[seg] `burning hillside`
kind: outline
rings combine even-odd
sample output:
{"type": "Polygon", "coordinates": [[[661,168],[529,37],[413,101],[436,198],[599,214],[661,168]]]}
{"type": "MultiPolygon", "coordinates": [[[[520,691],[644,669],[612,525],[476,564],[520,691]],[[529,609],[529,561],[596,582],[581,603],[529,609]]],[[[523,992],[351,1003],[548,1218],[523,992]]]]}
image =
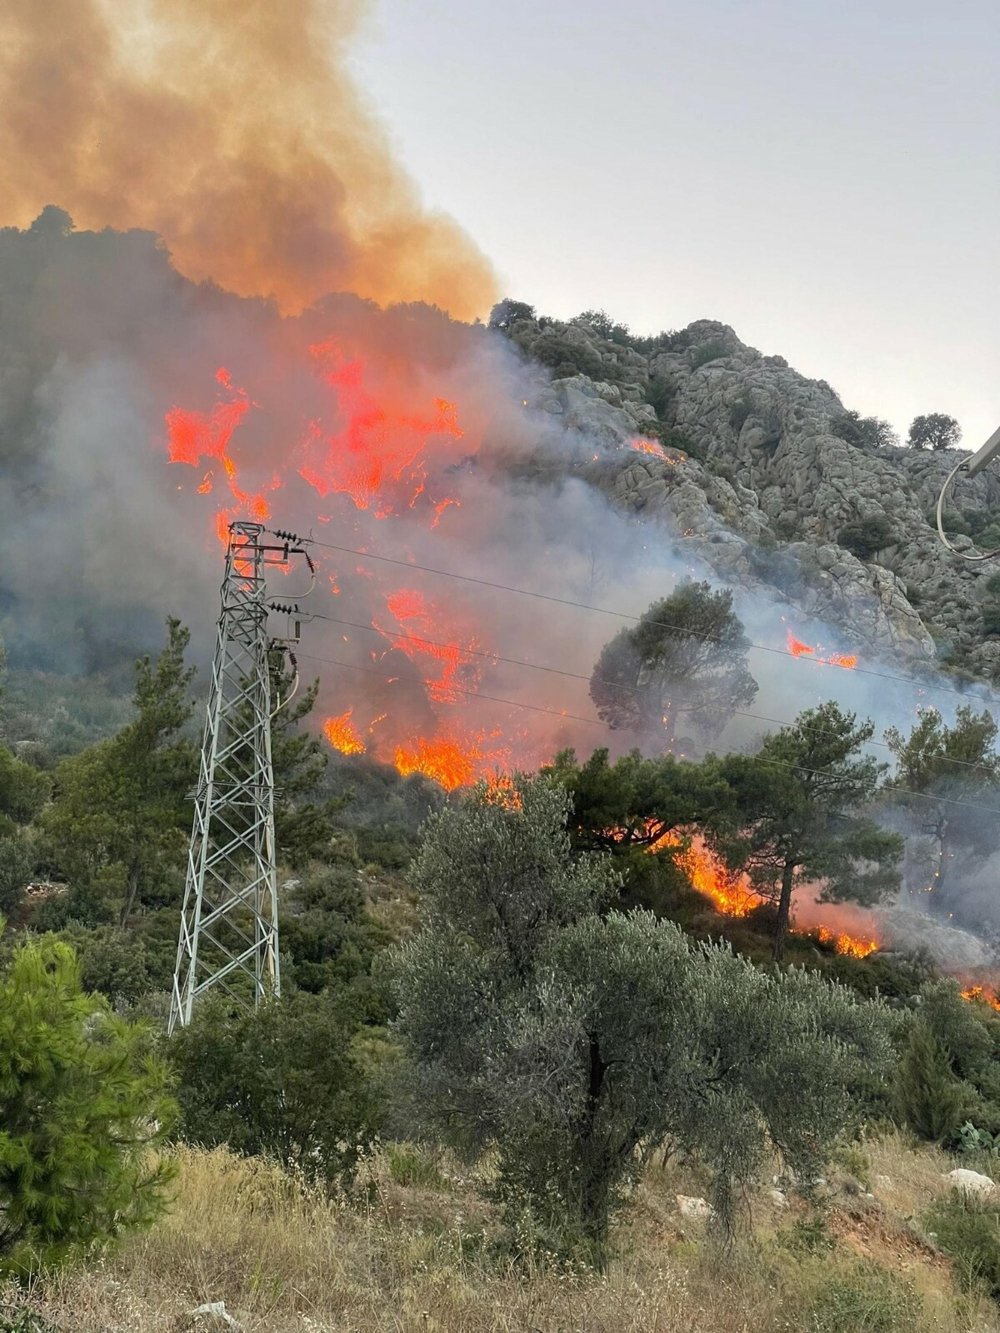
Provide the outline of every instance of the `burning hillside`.
{"type": "MultiPolygon", "coordinates": [[[[750,495],[775,453],[734,424],[745,408],[812,442],[843,407],[832,390],[741,344],[731,329],[704,321],[631,347],[606,339],[584,315],[567,326],[521,309],[492,329],[453,320],[486,314],[494,292],[489,266],[453,223],[425,210],[349,80],[344,53],[361,6],[305,0],[248,14],[223,0],[195,8],[156,1],[121,16],[94,0],[13,6],[0,67],[9,216],[0,240],[0,339],[5,375],[0,411],[0,532],[18,532],[0,560],[0,627],[17,664],[87,673],[114,669],[150,646],[167,611],[181,615],[207,653],[227,526],[240,517],[313,537],[320,580],[302,606],[302,669],[321,678],[322,733],[337,753],[367,756],[456,789],[485,776],[538,767],[562,747],[623,749],[657,739],[610,730],[595,714],[587,685],[605,643],[685,579],[707,579],[733,591],[761,697],[733,717],[722,741],[740,748],[826,696],[885,726],[910,720],[914,692],[871,684],[864,665],[888,643],[895,663],[934,650],[915,612],[849,555],[812,571],[802,554],[786,554],[768,515],[789,512],[780,476],[768,474],[768,509],[750,495]]],[[[745,887],[695,858],[689,871],[716,900],[739,912],[745,887]]],[[[821,515],[820,536],[829,541],[847,515],[821,515]]],[[[274,597],[291,606],[301,594],[290,578],[274,597]]],[[[819,490],[811,481],[788,490],[797,505],[819,490]]]]}

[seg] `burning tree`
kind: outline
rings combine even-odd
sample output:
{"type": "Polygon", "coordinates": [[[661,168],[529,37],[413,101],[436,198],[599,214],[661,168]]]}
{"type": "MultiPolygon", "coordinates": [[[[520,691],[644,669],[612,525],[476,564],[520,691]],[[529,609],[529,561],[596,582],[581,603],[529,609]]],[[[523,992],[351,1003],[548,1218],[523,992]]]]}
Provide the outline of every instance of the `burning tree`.
{"type": "Polygon", "coordinates": [[[572,749],[560,752],[546,770],[572,797],[570,828],[576,849],[622,851],[632,849],[653,850],[673,831],[694,826],[704,827],[725,821],[732,809],[732,793],[714,756],[701,763],[676,759],[669,755],[646,758],[637,749],[611,763],[607,748],[598,749],[581,765],[572,749]]]}
{"type": "Polygon", "coordinates": [[[758,687],[746,664],[749,646],[741,622],[732,610],[732,592],[721,590],[713,592],[707,583],[688,582],[681,585],[672,595],[652,604],[636,625],[622,630],[604,647],[591,677],[590,692],[600,717],[612,727],[659,738],[664,750],[673,747],[682,719],[706,737],[718,735],[736,710],[754,700],[758,687]]]}
{"type": "Polygon", "coordinates": [[[741,818],[740,834],[717,840],[729,863],[744,867],[756,892],[777,904],[774,944],[775,961],[782,957],[795,890],[807,883],[821,884],[821,901],[853,901],[870,906],[898,888],[903,840],[859,813],[874,797],[886,767],[861,751],[875,731],[871,721],[858,724],[854,714],[844,712],[832,701],[801,713],[794,723],[766,737],[757,755],[727,757],[722,768],[734,791],[741,818]]]}
{"type": "Polygon", "coordinates": [[[840,1134],[854,1129],[891,1063],[891,1015],[880,1005],[865,1004],[812,974],[765,974],[724,946],[691,943],[677,926],[640,911],[627,914],[602,910],[619,885],[607,858],[573,855],[567,831],[569,796],[545,778],[516,777],[504,792],[482,785],[461,805],[450,805],[431,818],[413,878],[423,900],[424,928],[397,951],[391,977],[400,1009],[397,1029],[406,1046],[411,1110],[417,1124],[470,1156],[496,1152],[496,1192],[515,1224],[529,1216],[548,1247],[565,1250],[580,1242],[600,1262],[611,1217],[647,1156],[666,1140],[700,1156],[714,1173],[714,1204],[726,1223],[768,1154],[777,1149],[803,1178],[814,1176],[840,1134]]]}

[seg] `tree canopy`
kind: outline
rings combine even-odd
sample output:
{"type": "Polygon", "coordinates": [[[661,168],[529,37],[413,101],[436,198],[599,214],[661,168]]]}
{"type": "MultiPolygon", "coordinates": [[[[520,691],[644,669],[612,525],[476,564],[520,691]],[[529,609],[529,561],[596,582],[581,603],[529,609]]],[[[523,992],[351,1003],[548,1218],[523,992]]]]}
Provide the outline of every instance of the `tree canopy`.
{"type": "Polygon", "coordinates": [[[634,626],[621,630],[603,649],[590,680],[590,693],[600,717],[613,728],[629,730],[666,751],[673,748],[683,725],[706,737],[718,735],[737,709],[753,701],[759,687],[747,667],[749,644],[739,619],[732,611],[732,593],[721,589],[713,592],[707,583],[688,582],[681,584],[673,594],[653,604],[634,626]]]}
{"type": "Polygon", "coordinates": [[[958,422],[954,417],[940,413],[933,413],[916,416],[910,424],[907,443],[910,448],[929,448],[936,451],[956,447],[961,438],[961,429],[958,422]]]}
{"type": "Polygon", "coordinates": [[[883,829],[861,812],[873,799],[886,766],[861,751],[873,734],[874,726],[830,702],[801,713],[795,722],[767,736],[756,755],[728,756],[722,770],[734,791],[741,822],[739,834],[719,840],[731,864],[746,869],[757,892],[778,904],[773,948],[775,959],[781,959],[795,890],[806,883],[820,884],[822,901],[852,900],[870,906],[898,887],[902,838],[883,829]]]}
{"type": "Polygon", "coordinates": [[[886,782],[886,795],[894,807],[906,813],[906,832],[929,849],[926,872],[934,906],[960,906],[960,901],[951,899],[951,873],[960,857],[983,858],[996,848],[992,822],[984,816],[984,807],[995,806],[1000,792],[1000,756],[996,751],[997,722],[987,709],[977,712],[969,705],[960,705],[950,726],[935,708],[924,709],[907,738],[896,728],[887,729],[885,739],[897,763],[896,773],[886,782]]]}
{"type": "Polygon", "coordinates": [[[869,1089],[887,1077],[892,1019],[879,1005],[857,1004],[847,992],[803,973],[766,975],[722,946],[692,944],[675,925],[646,914],[600,911],[617,886],[614,871],[606,857],[572,857],[567,831],[568,795],[544,778],[517,778],[506,793],[479,787],[463,803],[433,815],[414,871],[424,908],[424,928],[398,951],[391,969],[401,1036],[408,1054],[412,1122],[470,1155],[490,1148],[497,1153],[497,1193],[512,1223],[529,1225],[557,1253],[580,1242],[600,1261],[610,1218],[648,1153],[667,1140],[703,1157],[713,1173],[715,1205],[727,1223],[734,1219],[740,1193],[775,1147],[802,1174],[816,1173],[839,1134],[865,1116],[869,1089]]]}
{"type": "Polygon", "coordinates": [[[195,671],[183,663],[190,633],[175,619],[168,620],[168,643],[154,663],[148,656],[137,663],[133,701],[137,716],[115,736],[63,761],[55,773],[55,796],[42,821],[52,861],[71,886],[65,907],[71,915],[92,923],[117,917],[123,924],[137,907],[170,900],[179,890],[184,846],[191,822],[187,797],[196,775],[196,751],[182,731],[193,709],[187,693],[195,671]]]}

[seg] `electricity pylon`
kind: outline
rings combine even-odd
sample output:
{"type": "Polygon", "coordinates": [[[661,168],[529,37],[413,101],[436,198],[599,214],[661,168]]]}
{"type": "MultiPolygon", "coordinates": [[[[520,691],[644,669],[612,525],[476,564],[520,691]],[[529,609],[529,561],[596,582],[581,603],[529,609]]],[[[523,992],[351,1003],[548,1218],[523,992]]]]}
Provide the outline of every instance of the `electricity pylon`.
{"type": "Polygon", "coordinates": [[[287,565],[291,556],[305,554],[296,542],[265,543],[262,524],[238,521],[230,525],[216,646],[197,788],[168,1029],[189,1024],[196,999],[217,984],[233,997],[254,1008],[269,995],[280,995],[271,724],[276,709],[272,706],[269,657],[276,648],[285,649],[295,639],[269,640],[266,570],[269,565],[287,565]]]}

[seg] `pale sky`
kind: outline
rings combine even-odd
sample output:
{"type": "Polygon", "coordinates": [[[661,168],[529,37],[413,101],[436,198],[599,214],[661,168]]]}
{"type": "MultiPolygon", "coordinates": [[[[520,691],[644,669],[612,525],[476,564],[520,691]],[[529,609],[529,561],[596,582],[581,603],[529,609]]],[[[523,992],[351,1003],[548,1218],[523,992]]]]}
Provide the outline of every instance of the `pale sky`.
{"type": "Polygon", "coordinates": [[[353,66],[429,206],[446,210],[464,225],[498,268],[504,292],[557,317],[600,306],[641,334],[716,317],[765,353],[780,353],[804,374],[827,379],[851,408],[885,417],[903,434],[914,414],[942,410],[960,419],[965,447],[978,447],[1000,421],[1000,0],[617,0],[376,0],[375,17],[354,55],[353,66]]]}

